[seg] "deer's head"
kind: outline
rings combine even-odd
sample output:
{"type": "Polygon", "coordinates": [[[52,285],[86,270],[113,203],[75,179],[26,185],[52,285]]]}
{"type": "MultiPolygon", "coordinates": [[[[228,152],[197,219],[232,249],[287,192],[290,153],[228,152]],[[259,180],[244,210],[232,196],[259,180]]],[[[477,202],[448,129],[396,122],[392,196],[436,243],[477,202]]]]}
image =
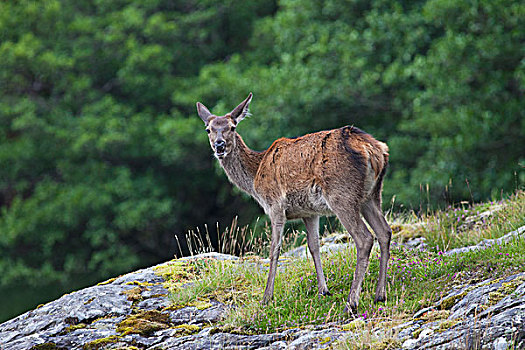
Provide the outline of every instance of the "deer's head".
{"type": "Polygon", "coordinates": [[[236,139],[235,134],[236,134],[235,130],[238,123],[248,115],[248,108],[252,98],[252,93],[250,93],[247,98],[231,111],[223,116],[217,116],[212,114],[204,105],[199,102],[196,103],[198,114],[205,124],[211,146],[217,158],[222,159],[228,155],[235,146],[236,139]]]}

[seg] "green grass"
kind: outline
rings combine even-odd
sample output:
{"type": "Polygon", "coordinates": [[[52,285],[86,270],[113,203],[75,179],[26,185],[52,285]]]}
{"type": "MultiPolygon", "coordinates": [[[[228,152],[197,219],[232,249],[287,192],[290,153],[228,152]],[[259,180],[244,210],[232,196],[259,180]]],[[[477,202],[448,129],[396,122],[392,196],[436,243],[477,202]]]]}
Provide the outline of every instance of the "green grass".
{"type": "Polygon", "coordinates": [[[484,203],[470,205],[463,203],[455,207],[450,207],[445,210],[436,212],[430,215],[426,215],[419,221],[421,230],[420,235],[426,238],[426,243],[436,251],[444,251],[456,248],[475,244],[484,239],[490,239],[497,238],[524,225],[525,225],[525,191],[518,191],[507,199],[498,202],[484,203]],[[494,213],[488,216],[489,211],[494,213]]]}
{"type": "MultiPolygon", "coordinates": [[[[466,229],[458,229],[465,219],[453,208],[425,218],[427,226],[415,225],[418,235],[424,236],[432,249],[424,251],[409,250],[394,242],[392,246],[387,283],[387,302],[380,304],[373,303],[379,264],[377,248],[372,251],[369,268],[363,286],[357,316],[370,322],[366,323],[386,322],[399,323],[421,308],[431,305],[444,296],[451,286],[479,281],[497,276],[502,277],[525,270],[525,239],[515,239],[507,244],[465,254],[450,256],[443,255],[441,247],[449,248],[470,243],[476,243],[485,238],[498,237],[524,224],[524,195],[521,191],[499,205],[503,206],[478,227],[473,226],[466,229]],[[475,237],[463,237],[470,234],[475,230],[475,237]]],[[[323,265],[331,296],[321,297],[317,296],[317,285],[315,271],[311,259],[294,260],[277,273],[274,300],[264,307],[260,303],[266,280],[266,271],[259,258],[251,256],[238,262],[208,260],[201,260],[187,263],[194,273],[189,286],[173,288],[172,299],[175,305],[181,306],[213,299],[235,305],[224,323],[247,332],[271,332],[285,329],[332,322],[344,324],[353,318],[343,313],[355,266],[355,248],[324,257],[323,265]]],[[[472,215],[491,207],[480,205],[462,209],[461,215],[472,215]]],[[[414,224],[405,220],[404,225],[414,224]]]]}

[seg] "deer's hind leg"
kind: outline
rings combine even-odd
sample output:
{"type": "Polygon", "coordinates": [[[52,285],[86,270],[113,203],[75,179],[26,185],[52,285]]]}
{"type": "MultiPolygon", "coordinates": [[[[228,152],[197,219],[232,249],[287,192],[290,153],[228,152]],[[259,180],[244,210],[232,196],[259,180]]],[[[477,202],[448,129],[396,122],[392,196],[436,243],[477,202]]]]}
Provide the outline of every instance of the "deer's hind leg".
{"type": "Polygon", "coordinates": [[[320,295],[330,295],[326,282],[321,263],[320,255],[319,232],[319,219],[318,215],[313,217],[303,218],[303,221],[305,224],[307,232],[307,241],[309,250],[312,255],[317,275],[318,289],[320,295]]]}
{"type": "Polygon", "coordinates": [[[373,237],[360,217],[358,204],[348,199],[336,200],[329,204],[335,214],[352,237],[355,243],[357,251],[357,262],[353,280],[345,309],[346,313],[350,310],[355,313],[357,309],[362,285],[366,271],[368,267],[370,254],[373,244],[373,237]]]}
{"type": "Polygon", "coordinates": [[[379,275],[374,302],[381,302],[386,300],[386,287],[387,267],[390,254],[390,244],[392,232],[391,229],[383,215],[380,208],[380,204],[372,199],[371,199],[363,204],[361,211],[362,215],[374,231],[379,243],[381,253],[379,275]]]}

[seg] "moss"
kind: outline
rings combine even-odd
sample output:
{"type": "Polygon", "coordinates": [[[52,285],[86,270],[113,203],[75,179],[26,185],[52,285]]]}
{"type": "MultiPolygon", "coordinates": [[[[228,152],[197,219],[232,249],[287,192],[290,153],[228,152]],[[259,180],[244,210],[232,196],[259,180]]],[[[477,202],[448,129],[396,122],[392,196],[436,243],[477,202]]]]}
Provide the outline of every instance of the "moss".
{"type": "Polygon", "coordinates": [[[63,330],[60,334],[63,335],[67,334],[74,331],[78,329],[82,329],[87,327],[87,325],[83,323],[78,323],[80,324],[72,325],[63,330]]]}
{"type": "Polygon", "coordinates": [[[208,300],[210,299],[196,299],[198,300],[191,301],[184,304],[180,303],[173,304],[169,306],[164,308],[163,310],[176,310],[187,307],[195,307],[199,310],[204,310],[213,306],[213,304],[208,300]]]}
{"type": "Polygon", "coordinates": [[[94,300],[95,300],[95,297],[93,297],[89,298],[85,303],[84,301],[84,305],[88,305],[89,304],[94,300]]]}
{"type": "Polygon", "coordinates": [[[172,328],[176,330],[176,335],[179,336],[191,335],[201,330],[200,326],[194,325],[186,324],[183,324],[172,327],[172,328]]]}
{"type": "Polygon", "coordinates": [[[127,285],[133,285],[145,287],[154,286],[155,284],[150,282],[144,281],[146,282],[135,281],[131,281],[133,282],[128,282],[124,284],[127,285]]]}
{"type": "Polygon", "coordinates": [[[486,286],[498,283],[506,277],[499,277],[501,278],[494,279],[482,284],[481,286],[486,286]]]}
{"type": "Polygon", "coordinates": [[[456,325],[462,321],[459,320],[444,320],[444,321],[440,323],[438,328],[437,328],[436,332],[440,333],[452,328],[456,325]]]}
{"type": "Polygon", "coordinates": [[[187,306],[193,306],[197,308],[199,310],[204,310],[213,306],[214,305],[210,303],[209,300],[196,300],[187,304],[187,306]]]}
{"type": "Polygon", "coordinates": [[[450,313],[450,311],[446,310],[432,310],[423,314],[419,319],[425,321],[430,322],[442,319],[445,319],[449,317],[450,313]]]}
{"type": "Polygon", "coordinates": [[[145,287],[138,286],[133,288],[132,289],[121,292],[122,295],[126,295],[127,296],[127,300],[134,302],[141,301],[142,299],[142,295],[141,295],[144,290],[149,290],[145,287]]]}
{"type": "Polygon", "coordinates": [[[115,281],[118,278],[112,278],[110,279],[109,279],[103,282],[98,283],[97,285],[106,285],[111,283],[115,281]]]}
{"type": "Polygon", "coordinates": [[[417,339],[422,331],[423,331],[423,328],[420,328],[411,333],[412,338],[417,339]]]}
{"type": "Polygon", "coordinates": [[[189,279],[194,275],[190,272],[191,268],[190,264],[186,261],[175,260],[169,262],[166,264],[158,266],[153,269],[155,273],[159,276],[163,278],[167,281],[174,280],[185,280],[189,279]]]}
{"type": "Polygon", "coordinates": [[[342,325],[342,330],[347,331],[363,328],[365,324],[364,320],[360,318],[358,318],[346,324],[342,325]]]}
{"type": "Polygon", "coordinates": [[[462,292],[460,294],[454,295],[450,297],[443,300],[440,305],[439,304],[440,309],[444,310],[452,308],[458,301],[465,297],[468,293],[476,288],[475,286],[469,286],[462,292]]]}
{"type": "Polygon", "coordinates": [[[156,331],[168,328],[169,316],[160,312],[156,310],[146,311],[140,312],[127,318],[121,322],[117,326],[117,331],[123,335],[132,334],[139,334],[145,336],[149,335],[156,331]]]}
{"type": "Polygon", "coordinates": [[[332,339],[332,338],[328,336],[328,337],[319,338],[319,340],[318,338],[320,344],[325,344],[329,343],[332,339]]]}
{"type": "Polygon", "coordinates": [[[495,291],[489,293],[488,300],[488,306],[492,306],[496,304],[500,301],[507,296],[511,294],[516,290],[518,286],[525,282],[525,276],[518,276],[518,277],[510,281],[503,283],[502,286],[495,291]]]}
{"type": "Polygon", "coordinates": [[[94,340],[83,345],[82,349],[85,350],[97,350],[106,347],[106,345],[111,344],[117,343],[119,341],[119,337],[114,335],[108,337],[94,340]]]}
{"type": "Polygon", "coordinates": [[[196,266],[187,261],[173,260],[165,264],[158,266],[153,269],[156,274],[164,279],[165,281],[163,284],[165,288],[172,292],[179,290],[183,285],[190,282],[194,280],[197,273],[196,266]]]}
{"type": "MultiPolygon", "coordinates": [[[[525,276],[520,276],[510,281],[502,284],[503,285],[499,289],[493,292],[489,293],[489,305],[494,305],[506,296],[512,293],[521,283],[525,282],[525,276]]],[[[451,308],[461,299],[466,296],[469,292],[478,287],[492,285],[499,282],[506,277],[502,277],[487,282],[479,286],[471,286],[465,289],[462,293],[455,295],[443,300],[439,306],[442,310],[451,308]]]]}

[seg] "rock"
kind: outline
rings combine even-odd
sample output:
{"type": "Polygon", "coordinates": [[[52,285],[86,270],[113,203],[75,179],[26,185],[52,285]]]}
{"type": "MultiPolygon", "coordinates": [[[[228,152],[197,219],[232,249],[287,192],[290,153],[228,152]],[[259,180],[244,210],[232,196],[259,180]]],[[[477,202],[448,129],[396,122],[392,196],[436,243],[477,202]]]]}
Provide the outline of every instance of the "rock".
{"type": "Polygon", "coordinates": [[[203,253],[198,255],[180,258],[179,260],[183,261],[187,261],[199,259],[214,259],[223,261],[226,260],[231,260],[235,261],[239,259],[240,258],[232,255],[214,252],[209,252],[207,253],[203,253]]]}
{"type": "MultiPolygon", "coordinates": [[[[297,349],[316,349],[326,347],[343,334],[338,328],[307,331],[297,329],[271,334],[246,335],[223,332],[211,333],[211,326],[223,318],[230,307],[213,300],[198,306],[189,306],[173,310],[168,297],[168,291],[163,285],[164,279],[154,272],[171,264],[169,262],[137,271],[67,295],[11,320],[0,324],[0,349],[11,350],[26,350],[38,345],[64,349],[91,349],[135,347],[141,349],[255,349],[261,348],[280,349],[289,347],[289,343],[299,340],[292,346],[297,349]]],[[[207,254],[190,258],[193,259],[203,258],[207,259],[236,260],[237,258],[222,254],[207,254]]],[[[284,259],[279,264],[284,267],[292,261],[284,259]]],[[[266,262],[262,260],[256,265],[262,265],[266,262]]]]}
{"type": "MultiPolygon", "coordinates": [[[[392,328],[392,323],[370,323],[366,320],[357,319],[344,325],[332,324],[301,329],[297,328],[269,334],[241,334],[237,331],[224,326],[217,327],[217,323],[225,317],[231,307],[212,300],[175,309],[170,302],[161,272],[178,264],[170,262],[137,271],[67,295],[6,322],[0,324],[0,349],[7,350],[30,349],[37,345],[66,349],[112,349],[132,347],[151,350],[158,349],[174,350],[179,349],[320,349],[333,347],[334,342],[339,341],[358,339],[363,332],[395,347],[406,349],[450,349],[481,348],[486,349],[525,348],[525,272],[499,279],[492,279],[452,289],[448,295],[430,307],[421,310],[414,315],[412,320],[392,328]]],[[[500,244],[520,236],[525,230],[525,226],[496,240],[487,240],[467,249],[482,249],[493,244],[500,244]]],[[[348,249],[351,243],[341,243],[342,238],[336,238],[322,246],[325,252],[332,253],[341,249],[348,249]]],[[[240,260],[227,254],[207,253],[184,260],[199,259],[240,260]]],[[[268,259],[245,259],[242,264],[253,264],[263,271],[267,269],[268,259]]],[[[292,257],[279,260],[279,268],[284,269],[295,261],[292,257]]],[[[410,245],[421,248],[421,240],[410,245]]]]}
{"type": "Polygon", "coordinates": [[[478,244],[473,246],[457,248],[451,250],[444,253],[446,255],[460,254],[475,250],[485,249],[491,246],[496,245],[500,245],[508,242],[517,237],[524,235],[525,230],[525,226],[522,226],[516,230],[509,233],[499,238],[495,239],[486,239],[482,241],[478,244]]]}
{"type": "Polygon", "coordinates": [[[309,253],[307,250],[306,246],[300,246],[282,254],[282,256],[287,257],[305,258],[307,257],[309,253]]]}
{"type": "Polygon", "coordinates": [[[417,342],[417,340],[415,339],[408,339],[404,341],[402,345],[402,348],[406,349],[409,348],[413,348],[417,342]]]}
{"type": "Polygon", "coordinates": [[[172,323],[176,325],[181,324],[200,324],[204,323],[211,324],[215,323],[221,320],[226,313],[228,309],[225,305],[217,302],[212,302],[212,306],[209,307],[202,310],[196,307],[192,306],[187,307],[172,311],[169,311],[169,316],[172,323]]]}
{"type": "Polygon", "coordinates": [[[426,338],[434,333],[435,332],[431,329],[427,328],[423,330],[420,334],[418,338],[418,339],[422,339],[426,338]]]}
{"type": "Polygon", "coordinates": [[[332,254],[336,252],[343,251],[349,249],[353,247],[353,243],[332,243],[334,244],[329,244],[321,246],[320,251],[321,253],[326,254],[332,254]]]}
{"type": "Polygon", "coordinates": [[[505,338],[501,337],[500,337],[496,339],[493,344],[493,350],[504,350],[508,349],[509,345],[510,345],[505,338]]]}
{"type": "Polygon", "coordinates": [[[410,349],[447,349],[484,348],[489,345],[493,345],[496,340],[500,343],[514,344],[516,348],[525,348],[525,273],[520,273],[507,278],[484,281],[472,286],[466,286],[441,300],[433,307],[438,310],[443,304],[443,300],[454,299],[452,305],[445,304],[450,307],[450,315],[447,319],[423,324],[417,339],[411,339],[409,334],[405,333],[403,348],[410,349]]]}
{"type": "Polygon", "coordinates": [[[418,237],[410,239],[404,243],[404,246],[411,249],[415,249],[422,250],[427,248],[427,244],[425,242],[426,239],[423,237],[418,237]]]}
{"type": "Polygon", "coordinates": [[[322,329],[320,330],[306,331],[308,330],[300,331],[297,335],[296,333],[297,338],[287,345],[286,349],[291,350],[321,349],[329,348],[332,343],[336,340],[342,337],[346,333],[329,329],[322,329]]]}

